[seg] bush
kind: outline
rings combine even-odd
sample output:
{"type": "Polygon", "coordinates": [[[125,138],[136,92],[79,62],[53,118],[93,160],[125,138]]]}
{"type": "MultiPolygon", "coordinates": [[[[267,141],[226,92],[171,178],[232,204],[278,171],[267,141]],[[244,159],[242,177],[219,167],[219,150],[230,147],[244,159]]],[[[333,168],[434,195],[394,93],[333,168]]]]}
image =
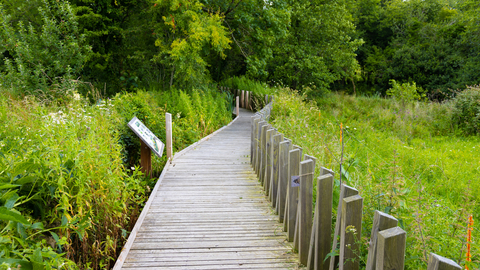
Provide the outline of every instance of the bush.
{"type": "Polygon", "coordinates": [[[453,115],[453,119],[456,124],[467,134],[480,134],[480,89],[479,85],[474,87],[469,87],[465,90],[458,94],[453,100],[454,111],[453,115]]]}
{"type": "Polygon", "coordinates": [[[27,26],[23,21],[17,22],[12,21],[11,16],[7,14],[0,3],[0,41],[0,54],[5,55],[4,65],[0,64],[0,86],[16,94],[29,94],[37,92],[48,92],[53,89],[72,89],[75,85],[74,81],[79,75],[90,49],[85,43],[85,37],[79,33],[78,25],[76,17],[67,1],[59,1],[45,0],[38,10],[42,23],[41,29],[36,29],[30,22],[27,26]]]}

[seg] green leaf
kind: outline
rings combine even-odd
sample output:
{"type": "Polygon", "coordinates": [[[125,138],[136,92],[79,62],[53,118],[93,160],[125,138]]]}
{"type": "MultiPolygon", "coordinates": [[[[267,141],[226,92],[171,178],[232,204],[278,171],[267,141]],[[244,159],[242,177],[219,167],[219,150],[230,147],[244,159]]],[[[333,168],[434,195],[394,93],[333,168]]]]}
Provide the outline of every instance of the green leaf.
{"type": "Polygon", "coordinates": [[[0,220],[11,221],[18,222],[24,224],[30,224],[22,215],[18,213],[8,209],[5,207],[0,207],[0,220]]]}
{"type": "Polygon", "coordinates": [[[3,184],[5,185],[0,185],[0,190],[13,188],[18,187],[20,187],[20,185],[14,184],[3,184]]]}
{"type": "Polygon", "coordinates": [[[0,264],[5,263],[9,264],[14,267],[21,266],[20,269],[25,270],[33,270],[32,264],[30,262],[23,260],[19,259],[1,258],[0,259],[0,264]]]}
{"type": "Polygon", "coordinates": [[[32,267],[33,265],[33,270],[44,270],[43,259],[40,247],[38,247],[34,252],[31,257],[32,267]]]}
{"type": "Polygon", "coordinates": [[[24,241],[27,237],[27,235],[24,225],[20,223],[17,223],[17,231],[20,236],[24,241]]]}
{"type": "Polygon", "coordinates": [[[24,176],[26,177],[22,177],[14,182],[20,185],[22,185],[33,182],[37,180],[37,177],[35,176],[24,176]]]}
{"type": "Polygon", "coordinates": [[[5,207],[8,209],[12,209],[14,206],[16,201],[18,200],[19,196],[17,193],[13,193],[6,201],[5,203],[5,207]]]}

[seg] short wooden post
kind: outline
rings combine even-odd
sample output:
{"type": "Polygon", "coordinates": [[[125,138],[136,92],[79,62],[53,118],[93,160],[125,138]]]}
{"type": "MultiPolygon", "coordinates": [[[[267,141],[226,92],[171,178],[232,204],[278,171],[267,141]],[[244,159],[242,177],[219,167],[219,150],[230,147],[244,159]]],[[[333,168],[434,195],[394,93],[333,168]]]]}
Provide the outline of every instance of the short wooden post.
{"type": "Polygon", "coordinates": [[[367,262],[365,270],[376,270],[376,264],[377,242],[378,232],[381,231],[396,227],[398,224],[398,220],[392,216],[379,211],[375,211],[372,229],[369,246],[367,262]]]}
{"type": "Polygon", "coordinates": [[[269,101],[268,94],[265,96],[265,104],[266,106],[269,102],[267,101],[269,101]]]}
{"type": "Polygon", "coordinates": [[[300,165],[300,181],[299,204],[299,227],[299,234],[298,232],[299,240],[299,260],[302,265],[307,265],[309,246],[309,242],[311,233],[312,225],[313,197],[313,183],[315,164],[313,160],[309,159],[301,162],[300,165]]]}
{"type": "Polygon", "coordinates": [[[404,269],[404,265],[406,242],[406,232],[399,227],[396,227],[378,232],[377,244],[376,265],[376,269],[381,270],[389,270],[404,269]]]}
{"type": "Polygon", "coordinates": [[[262,145],[262,133],[263,127],[267,125],[267,122],[262,120],[263,121],[258,122],[257,127],[257,150],[255,154],[255,163],[254,168],[257,175],[260,179],[260,165],[261,161],[262,145]]]}
{"type": "Polygon", "coordinates": [[[288,173],[288,182],[289,187],[287,192],[288,200],[288,207],[287,216],[285,217],[287,225],[287,237],[289,242],[295,241],[294,240],[295,227],[297,214],[298,194],[299,186],[292,186],[294,181],[299,181],[300,169],[300,165],[302,154],[302,148],[298,148],[293,150],[289,151],[288,164],[289,164],[288,173]]]}
{"type": "Polygon", "coordinates": [[[325,174],[317,178],[317,193],[314,220],[315,226],[312,232],[314,234],[313,255],[313,269],[318,270],[328,270],[329,266],[329,260],[324,260],[330,251],[331,243],[331,233],[333,201],[333,190],[334,176],[331,174],[325,174]]]}
{"type": "Polygon", "coordinates": [[[265,191],[268,199],[270,195],[270,191],[272,168],[273,159],[272,154],[273,153],[272,148],[273,148],[272,141],[273,137],[276,133],[276,129],[271,128],[267,130],[266,135],[266,145],[265,158],[266,162],[265,164],[264,187],[265,191]]]}
{"type": "Polygon", "coordinates": [[[339,270],[359,270],[359,260],[356,254],[360,253],[360,247],[359,243],[361,238],[363,203],[363,198],[358,195],[343,198],[341,215],[342,213],[341,227],[339,270]]]}
{"type": "Polygon", "coordinates": [[[285,140],[279,143],[279,166],[278,164],[279,169],[278,177],[277,206],[276,208],[279,216],[279,222],[284,223],[285,207],[285,203],[287,195],[288,183],[288,156],[291,143],[291,140],[285,140]]]}
{"type": "Polygon", "coordinates": [[[279,163],[279,146],[281,141],[283,141],[284,135],[280,133],[278,133],[272,137],[272,147],[271,151],[272,157],[272,169],[271,178],[270,183],[271,181],[270,195],[270,199],[272,203],[272,208],[276,208],[277,197],[278,185],[279,163]]]}
{"type": "MultiPolygon", "coordinates": [[[[299,221],[301,213],[300,209],[301,205],[299,204],[298,203],[297,209],[296,226],[294,236],[294,246],[297,250],[298,248],[300,237],[299,231],[300,229],[300,221],[299,221]]],[[[304,157],[304,161],[308,160],[312,160],[313,161],[313,165],[315,168],[316,159],[315,157],[305,154],[304,157]]],[[[299,195],[302,191],[300,186],[300,188],[299,195]]],[[[313,183],[312,185],[312,190],[313,188],[313,183]]],[[[313,201],[313,197],[312,195],[312,199],[313,201]]],[[[313,189],[312,192],[313,194],[313,189]]]]}
{"type": "MultiPolygon", "coordinates": [[[[353,196],[358,194],[358,190],[355,189],[344,184],[342,184],[341,187],[339,202],[337,209],[337,216],[334,233],[333,237],[332,252],[336,250],[338,247],[338,237],[340,234],[341,225],[342,217],[342,207],[343,199],[348,197],[353,196]]],[[[334,270],[337,268],[335,264],[335,260],[331,258],[330,263],[329,270],[334,270]]]]}
{"type": "Polygon", "coordinates": [[[460,270],[463,268],[462,267],[452,260],[438,255],[431,252],[427,268],[427,270],[460,270]]]}
{"type": "Polygon", "coordinates": [[[247,91],[246,98],[246,107],[248,110],[252,110],[251,106],[250,105],[250,100],[251,92],[249,91],[247,91]]]}
{"type": "Polygon", "coordinates": [[[166,113],[165,115],[166,123],[166,151],[167,159],[169,159],[171,164],[171,160],[173,157],[172,138],[172,117],[170,113],[166,113]]]}
{"type": "Polygon", "coordinates": [[[150,176],[151,170],[151,149],[142,141],[144,140],[140,140],[141,144],[141,170],[145,175],[150,176]]]}
{"type": "Polygon", "coordinates": [[[257,143],[258,139],[257,137],[258,131],[257,133],[258,124],[260,121],[261,120],[259,116],[258,115],[254,115],[253,117],[252,115],[252,123],[251,138],[251,142],[250,161],[252,165],[253,168],[255,163],[255,158],[257,150],[258,145],[257,143]]]}
{"type": "Polygon", "coordinates": [[[237,96],[236,99],[236,114],[238,118],[239,115],[239,96],[237,96]]]}

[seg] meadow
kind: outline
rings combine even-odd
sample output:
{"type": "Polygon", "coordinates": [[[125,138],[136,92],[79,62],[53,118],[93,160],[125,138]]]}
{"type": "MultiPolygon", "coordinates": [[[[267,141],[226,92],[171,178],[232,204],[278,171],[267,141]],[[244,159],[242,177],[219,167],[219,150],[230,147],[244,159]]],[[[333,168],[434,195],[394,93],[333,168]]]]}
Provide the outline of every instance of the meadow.
{"type": "MultiPolygon", "coordinates": [[[[393,98],[354,96],[337,93],[327,94],[321,97],[308,96],[308,91],[302,94],[286,88],[277,90],[273,106],[271,122],[284,135],[303,148],[303,152],[318,158],[317,175],[320,166],[333,169],[335,173],[336,191],[334,196],[338,202],[338,190],[341,182],[357,188],[364,199],[362,238],[362,253],[358,256],[362,266],[366,263],[367,251],[374,211],[379,210],[390,214],[399,219],[399,224],[407,233],[406,269],[425,269],[430,251],[465,265],[467,221],[470,214],[475,218],[480,216],[479,194],[480,190],[479,172],[480,168],[480,138],[476,135],[469,135],[457,119],[459,101],[453,100],[444,103],[418,102],[403,103],[393,98]]],[[[469,269],[478,269],[480,261],[479,231],[474,229],[472,235],[472,261],[469,269]]]]}

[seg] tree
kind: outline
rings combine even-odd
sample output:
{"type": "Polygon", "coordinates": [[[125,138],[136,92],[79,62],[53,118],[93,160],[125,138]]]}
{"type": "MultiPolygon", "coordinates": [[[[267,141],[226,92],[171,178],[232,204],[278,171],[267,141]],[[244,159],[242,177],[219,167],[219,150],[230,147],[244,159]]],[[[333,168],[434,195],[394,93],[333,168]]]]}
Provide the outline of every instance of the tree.
{"type": "Polygon", "coordinates": [[[274,59],[268,65],[269,72],[273,74],[269,78],[276,81],[282,81],[294,89],[312,83],[321,90],[326,90],[333,81],[352,77],[358,68],[358,64],[355,58],[358,47],[362,44],[362,40],[352,38],[356,32],[352,16],[348,9],[348,2],[326,0],[306,1],[290,1],[289,5],[292,10],[291,21],[287,36],[279,42],[280,46],[273,47],[274,59]]]}
{"type": "Polygon", "coordinates": [[[0,52],[5,56],[4,64],[1,68],[0,84],[5,88],[13,92],[28,93],[39,91],[47,92],[53,88],[64,90],[71,88],[73,80],[77,78],[81,72],[82,68],[90,49],[85,43],[85,37],[79,33],[77,20],[69,3],[65,1],[45,1],[38,5],[38,14],[27,18],[36,18],[30,21],[19,20],[13,20],[14,16],[8,15],[0,3],[0,23],[2,27],[0,31],[0,52]],[[41,19],[42,24],[35,27],[32,22],[37,20],[41,19]]]}

